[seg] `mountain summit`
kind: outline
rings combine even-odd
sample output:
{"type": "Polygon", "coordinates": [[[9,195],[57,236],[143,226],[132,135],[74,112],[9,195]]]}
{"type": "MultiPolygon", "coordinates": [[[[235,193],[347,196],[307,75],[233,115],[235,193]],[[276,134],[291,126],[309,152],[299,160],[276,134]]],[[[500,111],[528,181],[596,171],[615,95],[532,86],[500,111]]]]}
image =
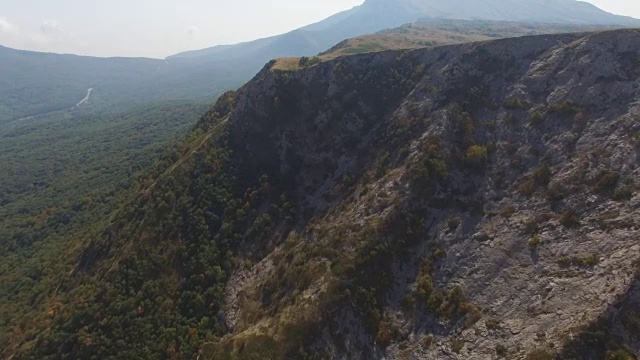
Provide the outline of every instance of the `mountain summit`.
{"type": "Polygon", "coordinates": [[[362,5],[363,9],[370,9],[384,14],[389,11],[397,12],[399,10],[405,11],[407,15],[406,21],[412,21],[419,17],[425,17],[467,20],[519,21],[563,23],[600,24],[628,26],[640,25],[640,21],[633,18],[610,14],[587,2],[571,0],[490,0],[486,1],[468,0],[462,0],[454,2],[439,0],[368,0],[362,5]]]}
{"type": "Polygon", "coordinates": [[[312,55],[322,51],[347,38],[375,32],[424,19],[439,19],[509,21],[543,23],[595,25],[615,25],[623,27],[640,26],[640,20],[634,18],[611,14],[587,2],[571,0],[489,0],[485,1],[469,0],[452,1],[438,0],[367,0],[361,5],[337,14],[317,23],[280,35],[230,46],[220,46],[177,54],[167,59],[189,58],[204,61],[236,59],[246,57],[262,61],[277,57],[312,55]]]}

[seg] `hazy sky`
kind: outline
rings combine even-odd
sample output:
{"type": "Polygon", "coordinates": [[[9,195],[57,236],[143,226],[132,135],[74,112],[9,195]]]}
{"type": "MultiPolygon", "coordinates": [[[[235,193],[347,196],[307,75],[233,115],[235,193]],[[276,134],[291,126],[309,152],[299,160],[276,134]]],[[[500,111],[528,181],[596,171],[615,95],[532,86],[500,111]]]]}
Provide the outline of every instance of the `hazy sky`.
{"type": "MultiPolygon", "coordinates": [[[[363,0],[0,0],[0,45],[22,49],[103,56],[136,56],[163,57],[182,51],[203,48],[215,45],[234,43],[281,33],[321,20],[334,13],[348,9],[363,2],[363,0]]],[[[640,0],[588,0],[608,11],[640,18],[640,0]]]]}

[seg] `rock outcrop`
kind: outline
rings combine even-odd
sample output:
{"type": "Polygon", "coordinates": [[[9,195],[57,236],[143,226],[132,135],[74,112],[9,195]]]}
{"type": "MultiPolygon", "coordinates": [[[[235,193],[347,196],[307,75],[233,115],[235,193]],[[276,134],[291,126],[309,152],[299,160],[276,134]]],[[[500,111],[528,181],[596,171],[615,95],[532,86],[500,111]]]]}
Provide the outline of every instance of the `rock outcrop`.
{"type": "Polygon", "coordinates": [[[302,216],[284,244],[274,240],[272,251],[250,269],[238,270],[228,285],[227,306],[234,331],[217,344],[205,347],[210,354],[240,356],[238,349],[260,336],[271,340],[263,345],[275,354],[317,354],[321,358],[366,359],[469,359],[543,357],[598,359],[612,352],[640,352],[635,314],[638,262],[640,258],[638,185],[640,52],[640,31],[626,31],[529,37],[407,51],[393,51],[344,57],[295,71],[274,70],[271,63],[238,92],[229,128],[231,142],[241,168],[253,174],[268,173],[285,186],[302,216]],[[587,334],[596,327],[604,334],[595,340],[587,334]],[[269,288],[269,302],[256,301],[269,288]],[[288,328],[306,335],[299,340],[288,328]]]}

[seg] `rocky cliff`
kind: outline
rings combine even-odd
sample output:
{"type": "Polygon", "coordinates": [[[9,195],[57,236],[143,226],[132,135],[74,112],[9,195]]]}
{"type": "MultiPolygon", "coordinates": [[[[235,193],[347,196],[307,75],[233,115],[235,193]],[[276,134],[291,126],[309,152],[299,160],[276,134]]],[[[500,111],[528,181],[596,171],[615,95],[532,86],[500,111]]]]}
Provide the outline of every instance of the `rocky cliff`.
{"type": "Polygon", "coordinates": [[[37,336],[15,335],[24,345],[14,358],[88,358],[92,356],[234,359],[603,359],[631,359],[639,352],[638,281],[640,199],[638,195],[640,34],[636,29],[606,32],[537,36],[404,51],[393,51],[347,56],[289,70],[285,60],[271,61],[255,78],[235,93],[225,94],[188,137],[183,151],[168,158],[117,215],[100,238],[91,239],[72,274],[53,294],[37,336]]]}
{"type": "Polygon", "coordinates": [[[323,358],[454,358],[467,359],[543,357],[594,359],[640,351],[635,304],[637,262],[640,256],[638,237],[638,139],[639,31],[625,31],[531,37],[409,51],[396,51],[345,57],[296,71],[282,71],[273,62],[238,92],[229,132],[242,169],[268,173],[286,183],[300,216],[294,230],[263,259],[250,267],[236,270],[227,287],[226,309],[232,332],[210,351],[241,356],[243,344],[265,339],[263,351],[285,354],[300,347],[323,358]],[[303,340],[292,336],[302,328],[308,332],[303,340]]]}

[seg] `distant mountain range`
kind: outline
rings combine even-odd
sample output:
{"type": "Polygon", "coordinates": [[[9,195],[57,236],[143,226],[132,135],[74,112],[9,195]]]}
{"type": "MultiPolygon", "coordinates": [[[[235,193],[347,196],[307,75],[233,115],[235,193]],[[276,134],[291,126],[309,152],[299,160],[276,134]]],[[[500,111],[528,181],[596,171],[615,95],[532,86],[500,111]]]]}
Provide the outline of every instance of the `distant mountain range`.
{"type": "Polygon", "coordinates": [[[455,1],[433,0],[367,0],[361,5],[337,14],[317,23],[280,35],[230,46],[218,46],[206,49],[186,52],[169,57],[168,60],[184,58],[214,60],[235,59],[249,57],[267,60],[278,57],[310,55],[323,51],[344,39],[371,33],[424,19],[485,20],[590,25],[640,26],[640,20],[629,17],[614,15],[604,11],[589,3],[572,0],[491,0],[485,1],[467,0],[455,1]]]}

